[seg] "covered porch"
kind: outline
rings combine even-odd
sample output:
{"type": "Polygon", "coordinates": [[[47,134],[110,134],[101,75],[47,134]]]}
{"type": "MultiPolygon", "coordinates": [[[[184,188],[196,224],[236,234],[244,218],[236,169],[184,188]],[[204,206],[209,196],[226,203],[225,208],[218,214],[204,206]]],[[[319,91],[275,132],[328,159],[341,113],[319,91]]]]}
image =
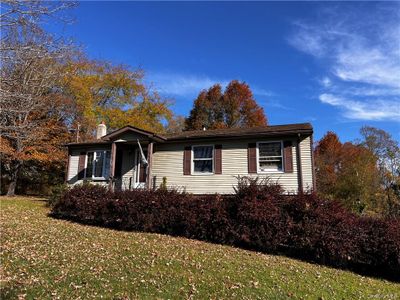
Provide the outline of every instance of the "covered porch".
{"type": "Polygon", "coordinates": [[[68,159],[66,177],[66,182],[70,184],[78,184],[86,181],[97,184],[106,185],[112,190],[130,190],[138,188],[153,188],[152,171],[152,163],[155,143],[163,142],[166,139],[153,133],[130,126],[127,126],[106,135],[105,124],[100,124],[98,127],[97,141],[68,143],[68,159]]]}
{"type": "Polygon", "coordinates": [[[111,142],[110,174],[109,179],[109,187],[113,190],[130,190],[138,188],[153,188],[152,165],[155,142],[164,142],[164,138],[153,133],[138,129],[130,126],[127,126],[102,137],[102,140],[111,142]]]}
{"type": "Polygon", "coordinates": [[[142,148],[143,156],[138,144],[137,141],[118,142],[112,143],[111,155],[110,175],[109,180],[110,188],[114,190],[130,190],[140,188],[152,188],[151,163],[153,143],[149,141],[139,141],[142,148]],[[115,158],[113,160],[113,154],[115,158]]]}

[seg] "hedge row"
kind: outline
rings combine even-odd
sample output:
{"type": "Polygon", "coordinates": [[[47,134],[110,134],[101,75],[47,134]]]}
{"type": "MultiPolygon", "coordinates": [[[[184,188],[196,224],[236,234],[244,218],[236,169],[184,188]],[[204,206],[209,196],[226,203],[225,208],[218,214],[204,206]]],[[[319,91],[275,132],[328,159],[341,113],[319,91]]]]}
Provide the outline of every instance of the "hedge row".
{"type": "Polygon", "coordinates": [[[279,185],[242,178],[234,196],[213,195],[200,197],[194,195],[161,189],[155,191],[139,190],[112,192],[100,186],[92,185],[76,186],[65,192],[52,209],[53,216],[86,223],[119,229],[161,233],[232,245],[270,253],[283,253],[320,263],[362,271],[370,272],[399,280],[400,276],[400,220],[387,220],[356,216],[345,209],[337,202],[319,199],[313,194],[304,194],[288,196],[283,195],[279,185]]]}

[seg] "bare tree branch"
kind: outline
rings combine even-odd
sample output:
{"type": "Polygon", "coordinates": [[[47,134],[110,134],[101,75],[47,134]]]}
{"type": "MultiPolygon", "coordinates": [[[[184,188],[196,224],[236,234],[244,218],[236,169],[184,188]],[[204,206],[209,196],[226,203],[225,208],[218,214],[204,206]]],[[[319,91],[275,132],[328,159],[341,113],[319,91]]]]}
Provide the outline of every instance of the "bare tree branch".
{"type": "Polygon", "coordinates": [[[55,107],[52,103],[54,95],[54,88],[62,76],[62,64],[71,54],[71,45],[60,39],[56,39],[42,29],[43,23],[51,19],[64,20],[63,10],[75,6],[74,2],[57,2],[33,0],[29,1],[11,0],[2,1],[2,11],[0,15],[0,28],[2,32],[0,50],[1,63],[0,68],[0,125],[1,141],[7,140],[7,152],[0,146],[3,165],[5,156],[9,159],[10,176],[13,182],[8,194],[13,194],[18,176],[18,172],[23,163],[24,159],[29,159],[35,146],[43,147],[43,140],[46,136],[49,117],[57,115],[55,107]]]}

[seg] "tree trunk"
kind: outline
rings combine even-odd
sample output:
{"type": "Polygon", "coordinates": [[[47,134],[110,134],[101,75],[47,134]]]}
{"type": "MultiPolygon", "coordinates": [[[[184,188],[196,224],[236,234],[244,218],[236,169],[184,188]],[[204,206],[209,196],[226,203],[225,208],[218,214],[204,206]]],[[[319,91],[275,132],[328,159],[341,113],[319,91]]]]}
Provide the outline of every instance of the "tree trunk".
{"type": "Polygon", "coordinates": [[[15,191],[17,183],[19,172],[21,164],[20,161],[17,161],[15,166],[13,170],[11,172],[11,181],[9,187],[8,186],[7,196],[13,196],[15,195],[15,191]]]}
{"type": "Polygon", "coordinates": [[[14,196],[15,194],[15,190],[17,181],[15,178],[9,185],[7,193],[7,196],[14,196]]]}

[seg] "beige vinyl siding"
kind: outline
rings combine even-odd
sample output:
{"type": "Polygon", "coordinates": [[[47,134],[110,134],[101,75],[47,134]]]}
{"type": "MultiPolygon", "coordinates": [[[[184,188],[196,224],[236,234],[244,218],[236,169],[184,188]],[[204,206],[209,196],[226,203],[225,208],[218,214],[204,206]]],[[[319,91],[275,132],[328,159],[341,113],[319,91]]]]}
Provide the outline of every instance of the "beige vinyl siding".
{"type": "Polygon", "coordinates": [[[313,187],[313,170],[312,172],[313,165],[312,167],[311,144],[310,137],[308,137],[301,141],[300,146],[301,160],[302,166],[302,170],[303,186],[304,190],[311,190],[313,187]]]}
{"type": "Polygon", "coordinates": [[[74,183],[77,181],[78,173],[79,156],[80,152],[79,150],[72,150],[71,153],[69,160],[68,173],[67,179],[68,183],[74,183]]]}
{"type": "MultiPolygon", "coordinates": [[[[248,171],[248,165],[247,148],[249,142],[280,140],[276,138],[272,139],[258,139],[235,141],[221,141],[193,143],[161,144],[157,145],[157,151],[154,153],[152,173],[155,178],[157,187],[161,184],[163,176],[167,178],[167,186],[185,189],[188,192],[197,194],[218,193],[226,194],[235,192],[233,187],[237,185],[237,180],[234,176],[249,176],[248,171]],[[199,144],[222,144],[222,174],[202,175],[183,175],[183,151],[185,146],[199,144]]],[[[279,182],[287,192],[296,193],[298,189],[298,182],[296,152],[296,142],[293,138],[293,149],[293,173],[251,174],[252,178],[258,176],[262,178],[268,177],[273,181],[279,182]]],[[[307,141],[303,140],[301,144],[302,148],[307,141]]],[[[304,164],[311,160],[304,159],[304,164]]],[[[310,177],[306,177],[308,181],[310,177]]],[[[310,169],[306,166],[305,169],[310,169]]]]}

